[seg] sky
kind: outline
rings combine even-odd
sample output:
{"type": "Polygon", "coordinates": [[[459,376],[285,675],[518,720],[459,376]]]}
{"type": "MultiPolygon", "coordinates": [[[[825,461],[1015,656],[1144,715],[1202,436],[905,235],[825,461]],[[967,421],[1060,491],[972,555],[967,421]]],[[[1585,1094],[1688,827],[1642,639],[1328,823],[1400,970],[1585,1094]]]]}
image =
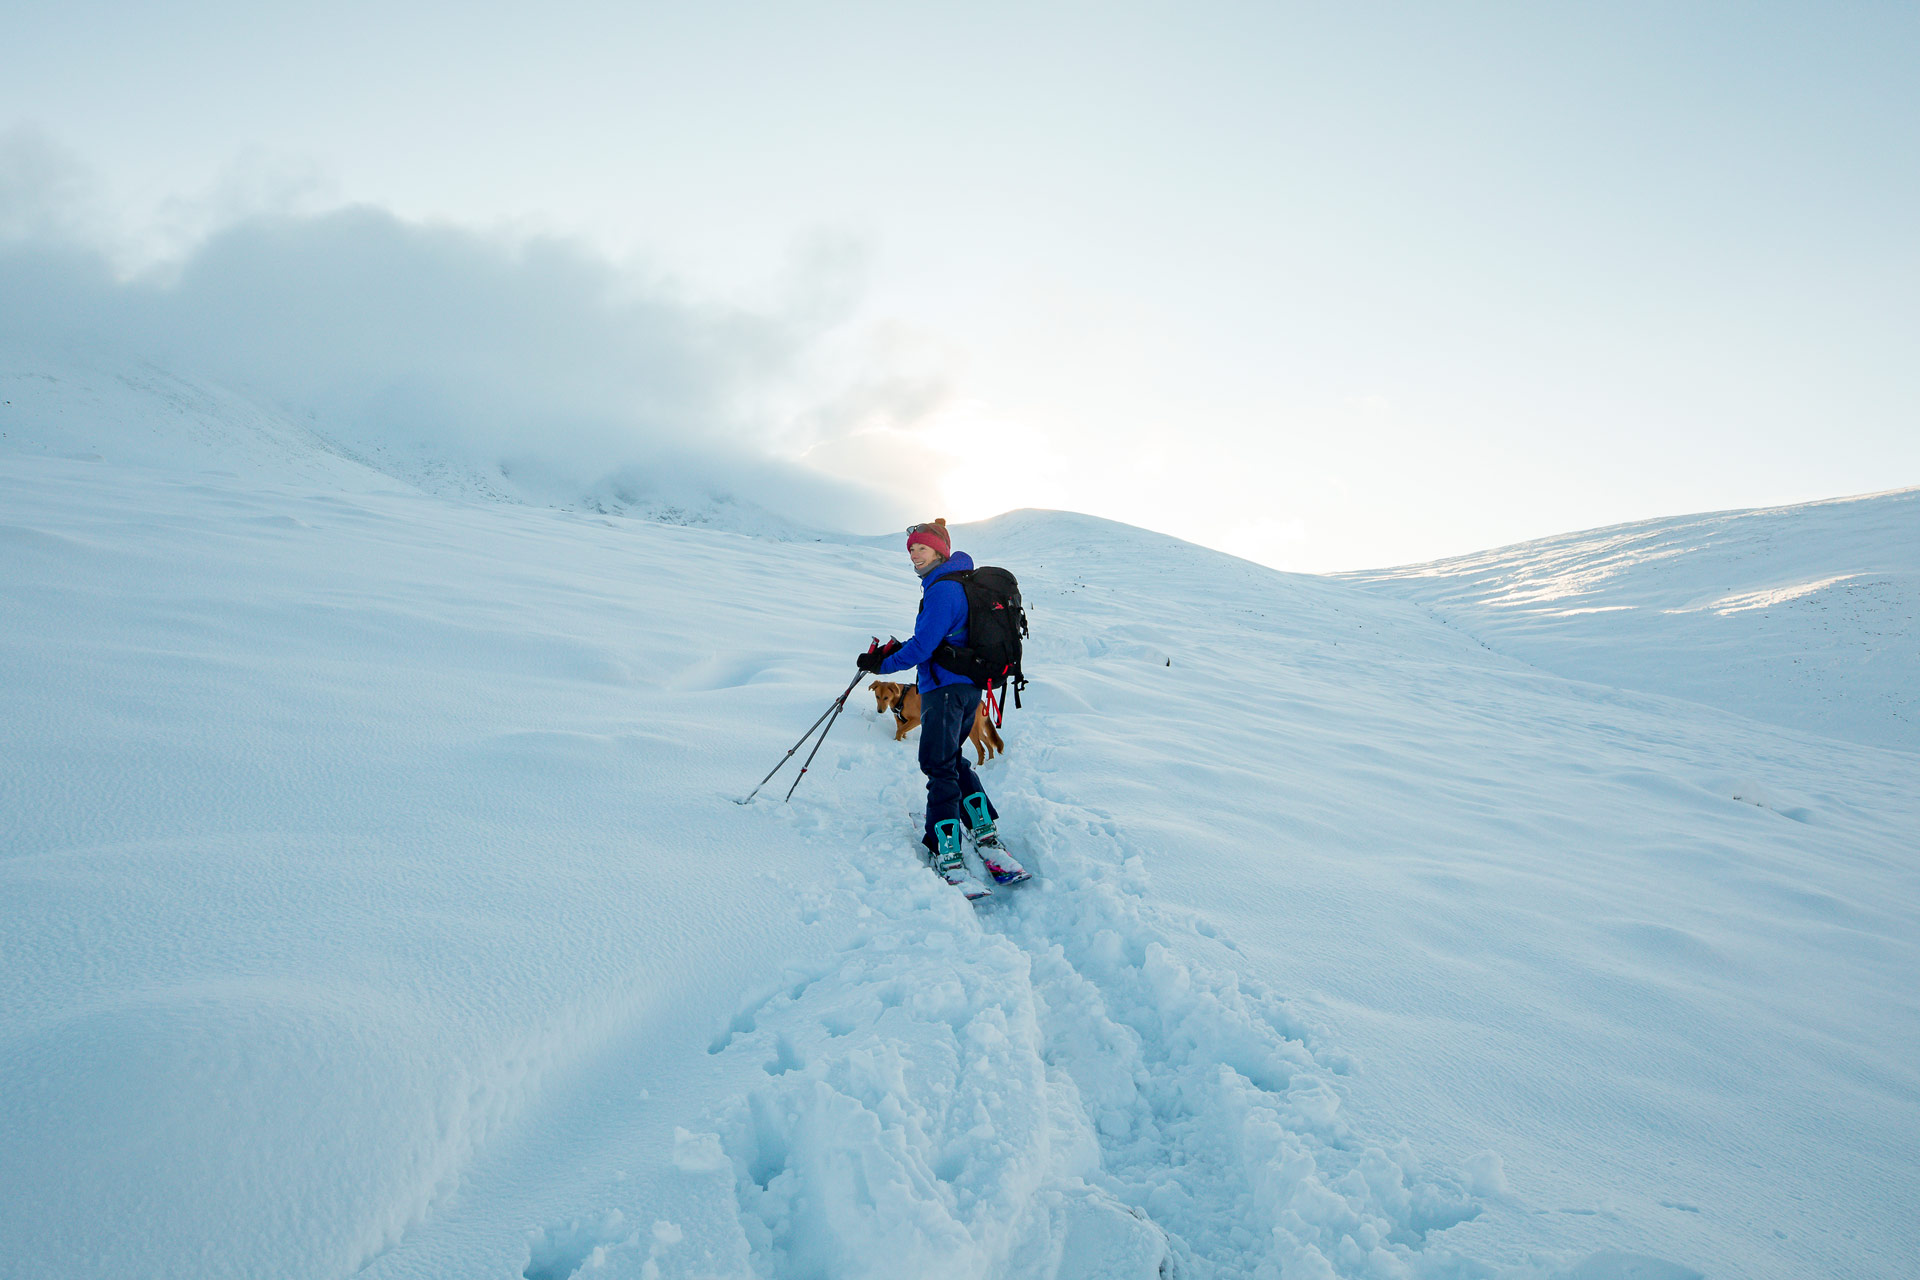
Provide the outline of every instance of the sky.
{"type": "MultiPolygon", "coordinates": [[[[441,341],[417,355],[436,386],[466,386],[476,307],[518,318],[486,329],[482,384],[496,407],[488,447],[523,449],[558,432],[576,454],[633,430],[650,442],[803,468],[864,489],[842,524],[1054,506],[1116,518],[1293,570],[1328,571],[1419,561],[1573,529],[1683,512],[1787,503],[1920,484],[1920,9],[1904,5],[703,4],[37,4],[0,0],[10,66],[0,81],[0,239],[38,265],[12,273],[16,328],[77,291],[135,293],[74,314],[148,334],[197,333],[196,354],[262,348],[245,316],[325,310],[289,301],[289,280],[359,279],[366,293],[320,319],[331,352],[355,318],[398,304],[441,341]],[[494,282],[490,292],[460,285],[462,262],[494,282]],[[519,337],[543,351],[519,368],[519,337]]],[[[306,340],[291,319],[260,377],[369,411],[368,358],[289,373],[306,340]]],[[[470,391],[435,403],[449,422],[475,409],[470,391]]],[[[380,376],[415,352],[394,335],[380,376]]]]}

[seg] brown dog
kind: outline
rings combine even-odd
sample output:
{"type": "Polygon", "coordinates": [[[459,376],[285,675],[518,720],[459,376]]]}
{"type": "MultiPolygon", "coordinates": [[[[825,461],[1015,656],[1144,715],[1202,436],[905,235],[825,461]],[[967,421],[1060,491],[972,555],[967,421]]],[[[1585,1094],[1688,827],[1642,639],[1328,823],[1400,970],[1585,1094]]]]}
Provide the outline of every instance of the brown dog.
{"type": "MultiPolygon", "coordinates": [[[[891,711],[896,719],[895,741],[903,740],[908,732],[921,724],[920,697],[916,686],[875,680],[870,687],[876,698],[876,710],[883,713],[891,711]]],[[[983,764],[988,757],[1005,751],[1005,742],[990,720],[983,702],[978,709],[969,737],[977,755],[977,763],[983,764]]]]}
{"type": "Polygon", "coordinates": [[[876,698],[877,711],[884,713],[890,711],[895,715],[897,727],[895,741],[902,740],[909,731],[921,723],[920,696],[916,686],[875,680],[870,687],[876,698]]]}

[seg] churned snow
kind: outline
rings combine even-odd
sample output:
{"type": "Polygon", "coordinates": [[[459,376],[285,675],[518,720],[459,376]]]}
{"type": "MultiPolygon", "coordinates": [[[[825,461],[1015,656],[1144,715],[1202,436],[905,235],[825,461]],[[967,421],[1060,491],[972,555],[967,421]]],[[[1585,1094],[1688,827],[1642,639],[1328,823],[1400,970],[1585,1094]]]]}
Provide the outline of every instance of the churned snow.
{"type": "Polygon", "coordinates": [[[740,509],[688,512],[682,525],[492,501],[468,476],[392,475],[239,394],[157,372],[10,357],[0,380],[0,1275],[98,1277],[1182,1277],[1908,1277],[1920,1266],[1920,898],[1915,586],[1920,569],[1920,493],[1647,523],[1367,576],[1298,577],[1089,516],[1023,511],[959,531],[960,546],[1021,576],[1033,623],[1030,693],[982,774],[1036,880],[971,907],[920,865],[914,753],[858,689],[791,803],[741,798],[845,685],[867,637],[910,627],[917,586],[894,539],[809,538],[740,509]]]}

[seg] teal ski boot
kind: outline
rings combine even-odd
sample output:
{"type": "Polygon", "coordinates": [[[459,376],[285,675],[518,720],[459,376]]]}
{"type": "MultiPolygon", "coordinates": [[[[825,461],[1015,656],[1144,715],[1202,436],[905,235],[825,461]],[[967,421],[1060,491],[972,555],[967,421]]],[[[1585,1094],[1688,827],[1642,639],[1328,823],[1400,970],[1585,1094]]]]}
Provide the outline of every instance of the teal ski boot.
{"type": "Polygon", "coordinates": [[[965,864],[960,823],[952,818],[935,823],[936,848],[933,852],[933,867],[949,884],[961,890],[970,901],[990,895],[991,889],[972,874],[965,864]]]}
{"type": "Polygon", "coordinates": [[[1000,841],[984,792],[975,792],[963,799],[962,806],[970,825],[970,832],[975,848],[987,870],[998,885],[1009,885],[1029,879],[1031,874],[1017,861],[1000,841]]]}

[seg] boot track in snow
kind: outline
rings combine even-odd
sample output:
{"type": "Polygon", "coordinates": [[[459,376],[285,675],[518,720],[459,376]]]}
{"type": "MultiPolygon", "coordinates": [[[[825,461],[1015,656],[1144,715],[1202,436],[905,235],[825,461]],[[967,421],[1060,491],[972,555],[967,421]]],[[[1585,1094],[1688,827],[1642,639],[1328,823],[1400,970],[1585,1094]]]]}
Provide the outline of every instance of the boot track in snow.
{"type": "MultiPolygon", "coordinates": [[[[853,895],[864,923],[830,968],[794,979],[738,1017],[715,1051],[765,1055],[768,1080],[711,1118],[711,1136],[687,1135],[709,1167],[730,1169],[742,1254],[768,1276],[1167,1277],[1442,1274],[1443,1260],[1423,1255],[1426,1234],[1472,1217],[1477,1207],[1449,1180],[1423,1177],[1406,1156],[1354,1132],[1341,1111],[1342,1059],[1279,997],[1232,972],[1183,961],[1169,943],[1180,924],[1150,904],[1148,871],[1116,821],[1045,795],[1043,747],[1028,778],[1005,792],[1003,823],[1047,874],[971,909],[919,860],[903,854],[892,822],[867,825],[842,884],[823,893],[853,895]]],[[[895,814],[910,804],[917,777],[884,782],[866,812],[895,814]]]]}

